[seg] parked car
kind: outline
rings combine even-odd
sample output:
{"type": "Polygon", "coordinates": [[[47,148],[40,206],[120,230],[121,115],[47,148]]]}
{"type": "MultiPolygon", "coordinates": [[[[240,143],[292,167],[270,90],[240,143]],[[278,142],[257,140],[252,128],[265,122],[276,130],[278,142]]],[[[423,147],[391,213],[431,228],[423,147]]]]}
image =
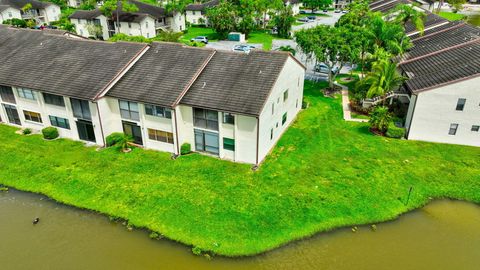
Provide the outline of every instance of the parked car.
{"type": "MultiPolygon", "coordinates": [[[[316,72],[328,74],[329,70],[329,68],[326,64],[322,63],[320,63],[315,66],[314,71],[316,72]]],[[[336,73],[338,71],[338,67],[333,67],[331,71],[329,72],[333,73],[336,73]]]]}
{"type": "Polygon", "coordinates": [[[307,18],[314,21],[316,20],[316,16],[308,16],[307,18]]]}
{"type": "Polygon", "coordinates": [[[191,39],[190,41],[193,42],[201,42],[205,44],[208,44],[208,38],[205,36],[198,36],[196,37],[191,39]]]}
{"type": "Polygon", "coordinates": [[[323,9],[323,12],[326,13],[328,12],[328,9],[323,9]]]}
{"type": "Polygon", "coordinates": [[[300,9],[299,14],[306,14],[306,11],[305,10],[301,10],[300,9]]]}
{"type": "Polygon", "coordinates": [[[253,49],[255,49],[255,46],[251,45],[243,44],[238,44],[234,46],[232,50],[234,51],[248,53],[253,49]]]}
{"type": "Polygon", "coordinates": [[[340,13],[342,11],[338,9],[337,9],[333,11],[335,12],[333,13],[340,13]]]}
{"type": "Polygon", "coordinates": [[[343,10],[342,9],[341,13],[345,14],[349,12],[347,10],[343,10]]]}
{"type": "Polygon", "coordinates": [[[298,20],[298,21],[303,22],[314,22],[315,21],[313,18],[313,20],[308,17],[304,17],[299,19],[298,20]]]}

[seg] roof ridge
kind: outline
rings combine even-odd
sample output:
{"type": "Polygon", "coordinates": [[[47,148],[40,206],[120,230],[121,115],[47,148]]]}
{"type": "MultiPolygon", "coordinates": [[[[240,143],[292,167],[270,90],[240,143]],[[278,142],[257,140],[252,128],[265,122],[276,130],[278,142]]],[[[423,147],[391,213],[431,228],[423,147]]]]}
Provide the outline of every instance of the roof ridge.
{"type": "Polygon", "coordinates": [[[401,61],[400,60],[399,65],[401,65],[412,62],[428,57],[435,55],[454,49],[469,45],[473,43],[476,43],[480,41],[480,37],[478,35],[477,38],[474,39],[467,42],[462,43],[449,47],[430,53],[417,57],[403,61],[401,61]]]}
{"type": "Polygon", "coordinates": [[[190,81],[187,84],[183,90],[172,105],[172,107],[173,107],[177,106],[191,87],[193,84],[198,78],[203,71],[210,62],[213,57],[216,53],[217,52],[216,50],[212,50],[212,52],[199,69],[194,75],[190,81]]]}
{"type": "MultiPolygon", "coordinates": [[[[422,36],[419,37],[412,40],[410,41],[417,41],[434,35],[445,32],[446,31],[455,29],[465,25],[467,23],[462,22],[448,28],[440,30],[436,32],[422,36]]],[[[446,24],[437,24],[439,25],[434,25],[436,26],[428,29],[425,30],[430,30],[440,26],[444,25],[446,24]]],[[[447,24],[450,23],[452,22],[447,22],[447,24]]]]}

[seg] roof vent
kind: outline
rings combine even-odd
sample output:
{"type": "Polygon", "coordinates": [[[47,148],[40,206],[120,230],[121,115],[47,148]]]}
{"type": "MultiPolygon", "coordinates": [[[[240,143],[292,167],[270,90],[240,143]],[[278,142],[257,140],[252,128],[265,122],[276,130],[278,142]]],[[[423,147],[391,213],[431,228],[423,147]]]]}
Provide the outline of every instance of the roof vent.
{"type": "Polygon", "coordinates": [[[259,74],[262,74],[262,70],[261,71],[260,69],[259,74]]]}
{"type": "Polygon", "coordinates": [[[40,46],[43,46],[43,42],[42,43],[41,41],[40,46]]]}
{"type": "Polygon", "coordinates": [[[124,53],[127,53],[127,50],[125,48],[124,53]]]}
{"type": "Polygon", "coordinates": [[[206,84],[206,82],[203,82],[202,89],[205,88],[206,84]]]}
{"type": "Polygon", "coordinates": [[[158,48],[155,52],[156,53],[160,52],[159,51],[158,48]]]}

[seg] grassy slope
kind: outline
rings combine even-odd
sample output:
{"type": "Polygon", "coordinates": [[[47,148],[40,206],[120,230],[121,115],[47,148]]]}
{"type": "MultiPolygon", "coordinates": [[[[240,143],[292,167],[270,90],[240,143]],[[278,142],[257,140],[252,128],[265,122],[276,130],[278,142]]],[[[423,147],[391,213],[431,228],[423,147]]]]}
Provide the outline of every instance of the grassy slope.
{"type": "Polygon", "coordinates": [[[181,38],[182,41],[189,41],[193,38],[197,36],[207,36],[210,42],[211,41],[218,41],[218,34],[214,32],[214,30],[210,28],[202,27],[192,26],[188,28],[188,32],[184,35],[181,38]]]}
{"type": "Polygon", "coordinates": [[[461,20],[465,18],[466,16],[462,14],[450,12],[442,12],[444,11],[440,12],[439,13],[438,15],[448,20],[453,21],[461,20]]]}
{"type": "Polygon", "coordinates": [[[132,224],[161,232],[169,238],[229,256],[254,254],[274,248],[293,240],[340,226],[376,222],[394,218],[401,213],[423,205],[432,198],[447,197],[480,202],[480,148],[390,139],[371,135],[366,124],[341,121],[341,100],[321,97],[319,86],[306,82],[305,97],[310,103],[310,107],[299,115],[298,119],[285,134],[259,171],[253,173],[248,165],[237,164],[195,154],[181,157],[173,161],[167,153],[136,149],[131,153],[125,154],[109,149],[98,152],[79,143],[68,140],[44,141],[37,135],[26,137],[14,134],[14,128],[0,125],[0,182],[23,190],[43,193],[61,202],[129,219],[132,224]],[[410,186],[415,187],[408,208],[404,204],[410,186]]]}

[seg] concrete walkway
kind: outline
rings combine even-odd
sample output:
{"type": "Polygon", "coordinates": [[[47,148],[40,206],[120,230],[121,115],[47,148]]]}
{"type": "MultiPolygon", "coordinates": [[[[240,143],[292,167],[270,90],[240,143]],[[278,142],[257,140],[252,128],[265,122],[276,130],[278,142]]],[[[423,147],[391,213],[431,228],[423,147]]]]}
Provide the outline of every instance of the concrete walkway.
{"type": "Polygon", "coordinates": [[[342,88],[341,95],[342,93],[342,103],[343,113],[343,117],[345,121],[360,122],[368,122],[368,120],[366,119],[362,119],[352,118],[351,115],[351,111],[349,103],[349,92],[347,87],[343,85],[336,83],[334,84],[342,88]]]}

